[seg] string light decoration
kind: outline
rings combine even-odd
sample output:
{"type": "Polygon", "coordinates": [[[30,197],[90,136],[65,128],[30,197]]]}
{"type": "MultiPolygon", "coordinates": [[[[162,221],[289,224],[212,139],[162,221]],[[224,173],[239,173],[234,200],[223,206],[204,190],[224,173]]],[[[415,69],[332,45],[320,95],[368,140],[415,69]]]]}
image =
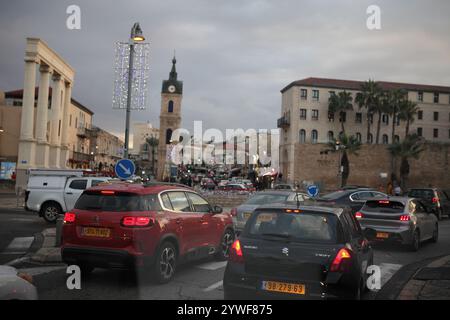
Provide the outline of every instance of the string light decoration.
{"type": "MultiPolygon", "coordinates": [[[[130,108],[134,110],[145,110],[148,106],[148,83],[150,67],[149,66],[149,43],[138,43],[134,45],[134,53],[132,79],[131,98],[131,104],[130,108]]],[[[114,65],[114,78],[113,101],[112,100],[113,109],[126,109],[127,105],[128,87],[128,72],[130,52],[130,45],[126,42],[116,42],[114,65]]]]}

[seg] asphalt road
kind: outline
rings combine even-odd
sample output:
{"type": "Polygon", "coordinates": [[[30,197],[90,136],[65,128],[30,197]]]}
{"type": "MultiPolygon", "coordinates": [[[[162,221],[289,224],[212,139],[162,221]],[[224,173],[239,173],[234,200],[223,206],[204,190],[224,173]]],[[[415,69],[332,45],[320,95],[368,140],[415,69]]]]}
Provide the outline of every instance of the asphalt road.
{"type": "MultiPolygon", "coordinates": [[[[83,277],[80,290],[75,289],[69,290],[66,285],[67,277],[65,265],[53,266],[31,265],[18,266],[33,275],[35,283],[38,289],[40,299],[223,299],[223,293],[221,282],[226,263],[207,260],[180,267],[174,279],[171,283],[163,285],[157,285],[146,279],[136,277],[133,272],[96,269],[89,277],[83,277]]],[[[375,264],[381,266],[382,284],[386,283],[391,276],[404,265],[428,258],[450,253],[450,220],[440,221],[440,237],[438,243],[423,243],[418,253],[411,252],[406,248],[394,246],[380,245],[374,246],[375,258],[375,264]]],[[[48,227],[46,223],[35,215],[23,212],[8,212],[0,211],[0,264],[25,254],[7,255],[4,251],[15,238],[27,238],[48,227]]],[[[364,297],[369,300],[375,296],[374,292],[370,292],[364,297]]]]}

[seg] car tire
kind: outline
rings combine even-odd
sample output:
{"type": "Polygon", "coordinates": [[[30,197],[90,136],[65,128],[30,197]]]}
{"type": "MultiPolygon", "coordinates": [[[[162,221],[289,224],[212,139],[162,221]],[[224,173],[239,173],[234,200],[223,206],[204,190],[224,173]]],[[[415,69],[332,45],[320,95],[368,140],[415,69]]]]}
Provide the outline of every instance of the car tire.
{"type": "Polygon", "coordinates": [[[364,280],[361,278],[356,287],[354,290],[353,295],[353,299],[356,300],[361,300],[363,292],[364,292],[363,285],[365,288],[364,284],[364,280]]]}
{"type": "Polygon", "coordinates": [[[155,260],[154,269],[154,276],[155,280],[158,284],[162,284],[167,283],[171,281],[175,273],[177,261],[177,252],[175,246],[170,242],[167,241],[162,243],[157,252],[157,255],[155,260]]]}
{"type": "Polygon", "coordinates": [[[436,243],[438,242],[439,234],[439,230],[438,225],[436,222],[435,228],[433,232],[433,236],[432,237],[431,242],[436,243]]]}
{"type": "Polygon", "coordinates": [[[95,268],[92,266],[86,263],[82,263],[80,262],[76,264],[79,266],[81,273],[81,277],[86,277],[90,276],[93,271],[95,268]]]}
{"type": "Polygon", "coordinates": [[[234,241],[235,237],[235,232],[231,229],[227,229],[222,236],[221,239],[217,253],[215,258],[220,261],[225,261],[228,259],[229,253],[230,248],[234,241]]]}
{"type": "Polygon", "coordinates": [[[55,202],[49,202],[42,207],[41,212],[43,219],[49,223],[55,224],[60,214],[61,215],[62,214],[62,210],[59,204],[55,202]]]}
{"type": "Polygon", "coordinates": [[[440,221],[441,221],[443,216],[443,212],[442,208],[440,208],[436,210],[436,216],[439,222],[440,221]]]}
{"type": "Polygon", "coordinates": [[[413,238],[411,243],[410,246],[411,251],[416,252],[419,250],[420,246],[420,234],[418,230],[416,230],[413,235],[413,238]]]}

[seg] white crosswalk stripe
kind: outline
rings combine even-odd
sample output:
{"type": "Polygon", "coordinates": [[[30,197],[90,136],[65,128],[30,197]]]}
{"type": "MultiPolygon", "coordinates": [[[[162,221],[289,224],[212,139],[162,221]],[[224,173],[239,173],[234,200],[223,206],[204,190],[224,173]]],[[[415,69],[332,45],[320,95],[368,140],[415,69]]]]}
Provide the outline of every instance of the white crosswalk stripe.
{"type": "Polygon", "coordinates": [[[23,254],[27,252],[34,240],[34,237],[15,237],[11,242],[5,249],[4,251],[0,253],[1,254],[9,254],[7,255],[16,254],[23,254]]]}
{"type": "Polygon", "coordinates": [[[399,264],[383,263],[380,264],[381,274],[381,286],[383,287],[390,279],[403,265],[399,264]]]}
{"type": "Polygon", "coordinates": [[[212,270],[212,271],[220,269],[225,267],[227,263],[226,261],[222,261],[220,262],[210,262],[198,265],[197,268],[205,270],[212,270]]]}

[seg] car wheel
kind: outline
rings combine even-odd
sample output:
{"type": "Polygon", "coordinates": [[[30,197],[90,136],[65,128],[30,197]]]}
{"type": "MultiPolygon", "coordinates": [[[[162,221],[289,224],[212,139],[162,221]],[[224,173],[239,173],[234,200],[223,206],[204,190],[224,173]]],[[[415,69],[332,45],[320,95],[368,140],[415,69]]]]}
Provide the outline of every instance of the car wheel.
{"type": "Polygon", "coordinates": [[[355,287],[354,296],[354,300],[361,300],[363,291],[364,291],[363,287],[365,287],[363,278],[362,280],[361,278],[356,288],[355,287]]]}
{"type": "Polygon", "coordinates": [[[437,209],[437,213],[436,215],[438,220],[440,221],[442,220],[443,212],[442,208],[438,208],[440,209],[437,209]]]}
{"type": "Polygon", "coordinates": [[[229,251],[233,243],[235,238],[235,234],[233,230],[229,229],[227,229],[224,233],[221,239],[220,246],[217,253],[216,258],[217,260],[224,261],[228,259],[229,255],[229,251]]]}
{"type": "Polygon", "coordinates": [[[81,277],[86,277],[88,276],[93,272],[94,268],[94,267],[86,263],[82,263],[80,262],[76,264],[79,266],[81,273],[81,277]]]}
{"type": "Polygon", "coordinates": [[[175,274],[177,258],[177,252],[173,244],[169,242],[164,242],[160,247],[158,251],[155,263],[155,268],[154,272],[157,283],[161,284],[170,282],[174,275],[175,274]]]}
{"type": "Polygon", "coordinates": [[[58,218],[61,213],[62,215],[62,211],[60,207],[57,203],[47,203],[49,204],[45,204],[43,208],[41,209],[43,218],[49,223],[56,223],[56,221],[58,218]]]}
{"type": "Polygon", "coordinates": [[[437,243],[439,235],[439,231],[438,224],[437,225],[436,223],[435,228],[433,232],[433,235],[431,240],[433,243],[437,243]]]}
{"type": "Polygon", "coordinates": [[[414,233],[412,241],[410,247],[411,251],[416,252],[419,250],[420,244],[420,234],[418,230],[417,229],[414,233]]]}

